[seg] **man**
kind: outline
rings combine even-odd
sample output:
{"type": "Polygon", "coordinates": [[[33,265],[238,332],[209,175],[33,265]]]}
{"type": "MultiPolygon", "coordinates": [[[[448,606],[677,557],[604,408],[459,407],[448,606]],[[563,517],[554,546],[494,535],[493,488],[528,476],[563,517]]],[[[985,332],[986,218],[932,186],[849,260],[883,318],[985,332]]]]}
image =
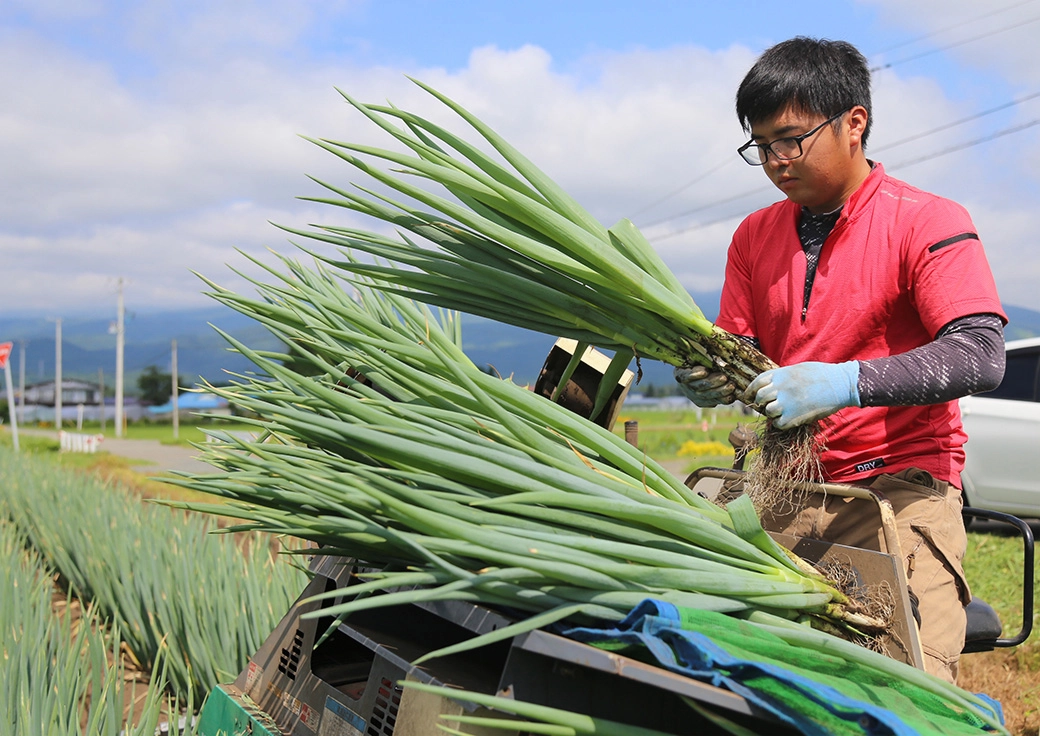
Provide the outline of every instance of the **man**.
{"type": "MultiPolygon", "coordinates": [[[[702,368],[677,369],[675,375],[687,396],[702,407],[743,399],[761,405],[776,427],[783,430],[821,419],[822,462],[826,481],[868,486],[894,505],[910,591],[917,598],[922,646],[927,671],[955,683],[965,626],[964,606],[971,598],[960,564],[967,541],[960,513],[964,434],[956,399],[998,386],[1004,369],[1003,325],[1007,323],[982,246],[968,213],[957,204],[895,180],[864,154],[871,123],[870,74],[865,58],[848,43],[799,37],[767,49],[742,81],[735,100],[738,118],[752,139],[738,150],[747,163],[761,167],[786,199],[750,215],[736,230],[729,251],[718,326],[753,342],[780,367],[757,376],[741,398],[725,377],[702,368]]],[[[770,522],[771,528],[869,549],[879,549],[879,520],[864,503],[830,496],[770,522]]]]}

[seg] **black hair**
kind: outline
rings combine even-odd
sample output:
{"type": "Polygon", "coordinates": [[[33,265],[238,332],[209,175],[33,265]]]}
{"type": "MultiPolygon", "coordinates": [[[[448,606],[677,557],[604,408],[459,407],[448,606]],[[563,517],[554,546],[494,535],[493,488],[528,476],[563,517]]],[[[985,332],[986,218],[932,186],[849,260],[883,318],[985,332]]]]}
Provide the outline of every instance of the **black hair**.
{"type": "Polygon", "coordinates": [[[790,105],[805,112],[831,117],[858,105],[863,106],[868,112],[867,125],[861,140],[865,147],[872,120],[870,81],[871,77],[866,58],[852,45],[843,41],[797,37],[772,46],[763,53],[741,82],[736,95],[736,112],[744,131],[749,133],[753,124],[767,119],[790,105]]]}

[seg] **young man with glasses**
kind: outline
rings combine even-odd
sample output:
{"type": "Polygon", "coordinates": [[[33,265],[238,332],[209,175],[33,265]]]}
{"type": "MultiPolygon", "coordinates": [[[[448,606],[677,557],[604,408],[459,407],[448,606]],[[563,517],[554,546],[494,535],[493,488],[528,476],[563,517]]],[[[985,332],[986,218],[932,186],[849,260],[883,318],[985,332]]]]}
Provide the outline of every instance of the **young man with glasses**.
{"type": "MultiPolygon", "coordinates": [[[[826,481],[867,486],[893,504],[908,581],[919,614],[921,642],[927,670],[954,683],[965,630],[964,606],[971,598],[960,563],[967,543],[961,515],[960,471],[963,467],[965,438],[956,399],[998,386],[1004,372],[1003,325],[1007,323],[979,237],[967,212],[955,203],[892,178],[864,153],[871,126],[870,72],[864,57],[848,43],[799,37],[779,44],[763,53],[741,83],[735,100],[738,118],[751,139],[737,150],[746,163],[760,167],[786,198],[747,217],[738,227],[729,249],[718,326],[751,341],[781,367],[759,375],[740,398],[725,377],[702,368],[676,369],[675,377],[688,397],[700,406],[713,406],[742,398],[762,406],[777,428],[785,429],[820,420],[821,460],[826,481]]],[[[831,496],[809,501],[803,509],[763,515],[770,528],[868,549],[880,549],[879,515],[866,502],[831,496]]]]}

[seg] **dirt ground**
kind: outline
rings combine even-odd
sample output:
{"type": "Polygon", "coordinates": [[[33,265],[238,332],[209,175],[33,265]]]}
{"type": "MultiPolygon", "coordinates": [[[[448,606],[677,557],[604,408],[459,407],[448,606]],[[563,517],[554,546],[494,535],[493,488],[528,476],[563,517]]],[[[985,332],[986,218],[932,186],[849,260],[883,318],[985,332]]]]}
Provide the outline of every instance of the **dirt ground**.
{"type": "Polygon", "coordinates": [[[213,467],[197,459],[198,452],[195,448],[186,446],[165,444],[153,440],[105,438],[99,449],[118,456],[141,462],[130,466],[132,470],[149,475],[171,470],[201,473],[212,472],[213,467]]]}
{"type": "Polygon", "coordinates": [[[1039,736],[1040,728],[1040,676],[1030,667],[1027,657],[1023,657],[1019,651],[1003,649],[989,652],[971,654],[962,656],[958,685],[969,692],[982,693],[1000,702],[1004,712],[1005,723],[1010,733],[1016,736],[1039,736]]]}
{"type": "MultiPolygon", "coordinates": [[[[111,454],[131,461],[130,469],[145,475],[159,474],[166,471],[179,471],[200,473],[211,472],[213,467],[198,459],[199,452],[195,448],[183,445],[165,444],[155,440],[116,438],[106,437],[98,446],[98,452],[111,454]]],[[[27,428],[19,428],[19,434],[48,437],[57,442],[58,436],[54,430],[27,428]]]]}

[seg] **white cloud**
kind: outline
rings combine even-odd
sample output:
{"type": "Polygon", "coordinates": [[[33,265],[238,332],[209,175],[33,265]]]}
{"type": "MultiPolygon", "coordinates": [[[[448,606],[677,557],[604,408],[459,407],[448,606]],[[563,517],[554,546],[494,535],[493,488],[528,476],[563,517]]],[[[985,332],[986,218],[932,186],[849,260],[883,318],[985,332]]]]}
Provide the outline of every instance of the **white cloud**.
{"type": "MultiPolygon", "coordinates": [[[[350,167],[298,138],[299,134],[386,145],[388,139],[339,98],[335,86],[369,103],[385,101],[447,121],[448,115],[403,76],[411,73],[467,106],[538,164],[607,225],[626,215],[641,225],[685,284],[696,291],[719,288],[729,237],[741,214],[778,198],[759,171],[740,163],[734,151],[743,138],[732,108],[734,90],[756,54],[739,44],[716,52],[693,46],[589,55],[567,71],[557,69],[547,51],[532,45],[506,51],[489,45],[474,50],[463,70],[367,67],[345,58],[308,59],[284,53],[322,11],[317,3],[288,18],[277,3],[262,5],[246,19],[234,2],[195,7],[183,25],[173,5],[150,5],[152,17],[134,16],[135,52],[163,62],[139,74],[27,33],[7,32],[0,47],[0,88],[6,91],[0,121],[0,257],[10,275],[0,310],[84,310],[108,299],[117,276],[126,276],[128,306],[196,306],[205,301],[191,269],[237,285],[224,263],[242,264],[235,247],[259,254],[268,246],[291,253],[286,236],[268,224],[268,218],[291,225],[346,219],[349,215],[293,199],[321,193],[305,173],[343,185],[356,178],[350,167]]],[[[1029,238],[1037,149],[1036,135],[1022,135],[892,172],[913,183],[958,199],[975,214],[1006,301],[1036,307],[1029,238]]],[[[897,66],[878,75],[872,148],[887,165],[933,152],[993,129],[979,122],[885,151],[884,146],[979,111],[971,95],[954,96],[932,79],[897,66]]],[[[909,27],[928,30],[928,20],[892,3],[909,27]]],[[[1008,65],[1006,78],[1016,80],[1001,50],[986,64],[1008,65]]]]}

